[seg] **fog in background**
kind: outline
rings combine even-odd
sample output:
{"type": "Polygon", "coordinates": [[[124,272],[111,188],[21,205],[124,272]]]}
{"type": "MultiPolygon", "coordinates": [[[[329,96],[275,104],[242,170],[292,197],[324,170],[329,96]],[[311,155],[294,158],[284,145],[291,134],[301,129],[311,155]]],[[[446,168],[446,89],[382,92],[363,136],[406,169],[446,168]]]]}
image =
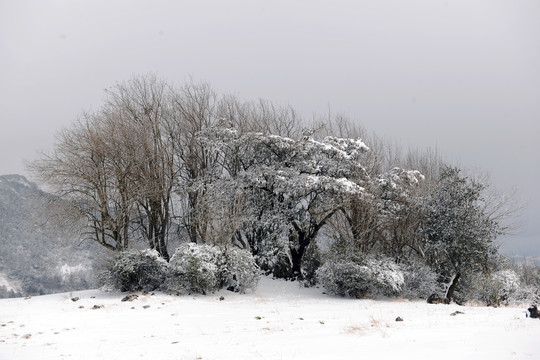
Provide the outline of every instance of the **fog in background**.
{"type": "Polygon", "coordinates": [[[57,132],[74,121],[82,110],[98,109],[105,95],[104,89],[137,75],[151,72],[171,83],[182,83],[189,79],[208,82],[220,93],[233,93],[244,99],[263,98],[279,104],[289,104],[309,119],[316,114],[341,113],[379,135],[392,139],[406,148],[437,148],[440,154],[464,168],[479,168],[490,173],[492,183],[501,193],[517,189],[519,201],[529,203],[522,216],[523,226],[513,235],[506,237],[502,249],[511,254],[540,256],[540,192],[537,185],[540,177],[540,2],[535,0],[380,1],[344,0],[320,1],[247,0],[219,1],[50,0],[18,1],[0,0],[0,174],[18,173],[29,176],[23,161],[35,159],[40,151],[52,150],[57,132]]]}

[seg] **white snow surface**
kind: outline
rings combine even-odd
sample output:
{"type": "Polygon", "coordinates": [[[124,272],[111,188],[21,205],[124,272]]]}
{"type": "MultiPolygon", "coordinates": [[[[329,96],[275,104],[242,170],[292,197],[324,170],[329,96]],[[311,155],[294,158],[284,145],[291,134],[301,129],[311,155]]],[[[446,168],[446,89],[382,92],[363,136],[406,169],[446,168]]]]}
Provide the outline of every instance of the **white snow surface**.
{"type": "Polygon", "coordinates": [[[244,295],[223,291],[205,296],[172,296],[160,293],[154,295],[138,293],[138,298],[131,302],[120,302],[127,293],[110,293],[94,290],[34,297],[0,300],[0,359],[134,359],[141,358],[164,359],[398,359],[540,359],[540,320],[527,318],[525,308],[501,308],[449,305],[430,305],[423,301],[389,300],[359,300],[323,295],[321,289],[300,287],[297,283],[262,278],[258,288],[254,293],[244,295]],[[464,313],[451,316],[456,310],[464,313]],[[92,309],[95,305],[104,305],[98,309],[92,309]],[[395,322],[399,315],[403,322],[395,322]]]}

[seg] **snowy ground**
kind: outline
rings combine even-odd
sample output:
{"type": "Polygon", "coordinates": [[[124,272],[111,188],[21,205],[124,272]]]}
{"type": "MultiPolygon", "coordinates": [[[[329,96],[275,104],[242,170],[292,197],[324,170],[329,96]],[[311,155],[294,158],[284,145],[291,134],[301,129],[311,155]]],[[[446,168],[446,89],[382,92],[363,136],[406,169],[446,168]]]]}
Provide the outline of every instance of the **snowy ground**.
{"type": "Polygon", "coordinates": [[[175,297],[162,294],[142,295],[132,302],[120,302],[126,294],[101,292],[97,290],[33,297],[29,299],[0,299],[0,359],[136,359],[140,358],[163,359],[394,359],[540,359],[540,320],[527,318],[525,308],[495,308],[448,305],[430,305],[424,302],[411,302],[402,300],[382,301],[343,299],[321,294],[321,290],[300,288],[297,284],[263,278],[256,293],[241,295],[225,291],[207,296],[193,296],[175,297]],[[464,313],[451,316],[456,310],[464,313]],[[403,318],[402,322],[394,321],[399,316],[403,318]],[[80,297],[73,303],[71,297],[80,297]],[[94,305],[104,306],[93,310],[94,305]]]}

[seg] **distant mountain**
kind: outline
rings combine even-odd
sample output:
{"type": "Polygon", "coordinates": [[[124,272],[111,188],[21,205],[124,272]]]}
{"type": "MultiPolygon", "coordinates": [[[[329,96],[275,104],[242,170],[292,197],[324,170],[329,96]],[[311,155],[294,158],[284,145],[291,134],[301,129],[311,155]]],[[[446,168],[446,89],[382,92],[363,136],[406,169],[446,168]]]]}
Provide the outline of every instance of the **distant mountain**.
{"type": "Polygon", "coordinates": [[[80,244],[76,239],[70,239],[46,222],[47,200],[52,196],[40,190],[36,184],[19,175],[5,175],[0,177],[0,297],[44,294],[90,288],[96,286],[93,267],[96,260],[103,256],[103,250],[95,244],[87,243],[80,244]]]}

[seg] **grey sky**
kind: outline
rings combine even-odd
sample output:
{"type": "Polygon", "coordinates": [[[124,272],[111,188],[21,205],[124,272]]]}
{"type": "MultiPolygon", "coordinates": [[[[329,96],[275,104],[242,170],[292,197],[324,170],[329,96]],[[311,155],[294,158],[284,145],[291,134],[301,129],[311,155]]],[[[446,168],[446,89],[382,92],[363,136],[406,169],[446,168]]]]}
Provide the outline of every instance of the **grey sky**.
{"type": "Polygon", "coordinates": [[[515,187],[529,206],[522,217],[526,223],[519,233],[509,238],[503,247],[510,252],[524,254],[530,250],[540,256],[540,192],[537,185],[540,177],[540,25],[540,2],[536,0],[383,1],[341,0],[316,1],[206,0],[197,1],[71,0],[0,0],[0,174],[15,173],[27,174],[22,161],[35,158],[38,150],[50,149],[54,143],[54,133],[71,123],[82,110],[99,107],[106,88],[133,75],[152,72],[172,83],[181,82],[191,75],[197,81],[208,81],[221,93],[235,93],[244,98],[263,98],[279,103],[288,103],[307,116],[329,112],[344,113],[379,135],[390,137],[406,147],[437,147],[443,155],[465,167],[479,167],[490,172],[495,186],[504,191],[515,187]]]}

